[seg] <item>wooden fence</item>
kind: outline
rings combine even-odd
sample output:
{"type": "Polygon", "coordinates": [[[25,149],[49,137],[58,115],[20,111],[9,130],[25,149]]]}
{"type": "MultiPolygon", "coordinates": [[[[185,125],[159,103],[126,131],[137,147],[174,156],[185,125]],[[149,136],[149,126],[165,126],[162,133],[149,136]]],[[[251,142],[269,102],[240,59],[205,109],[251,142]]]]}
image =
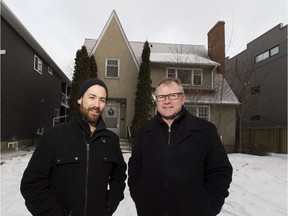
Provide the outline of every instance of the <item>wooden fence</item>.
{"type": "Polygon", "coordinates": [[[268,128],[246,128],[242,130],[242,146],[244,151],[252,151],[261,153],[262,152],[266,152],[283,153],[287,154],[287,127],[272,127],[268,128]]]}

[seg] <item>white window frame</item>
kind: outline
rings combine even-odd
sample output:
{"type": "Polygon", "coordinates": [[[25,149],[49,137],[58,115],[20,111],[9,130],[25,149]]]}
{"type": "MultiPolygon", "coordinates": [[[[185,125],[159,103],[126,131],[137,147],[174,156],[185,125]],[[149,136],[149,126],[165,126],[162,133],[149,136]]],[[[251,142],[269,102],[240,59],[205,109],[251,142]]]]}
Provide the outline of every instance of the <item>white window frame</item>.
{"type": "Polygon", "coordinates": [[[193,85],[196,86],[202,86],[203,84],[203,70],[201,69],[193,69],[192,80],[193,85]],[[200,84],[195,84],[196,80],[195,82],[195,76],[199,76],[200,74],[200,84]],[[199,74],[197,75],[194,73],[199,72],[199,74]]]}
{"type": "Polygon", "coordinates": [[[38,73],[42,74],[42,64],[43,66],[42,61],[37,55],[34,55],[34,71],[35,69],[38,73]]]}
{"type": "Polygon", "coordinates": [[[197,106],[197,116],[200,118],[204,119],[208,121],[210,121],[210,107],[208,106],[197,106]],[[207,116],[205,115],[206,116],[201,116],[200,110],[201,111],[200,109],[204,109],[202,108],[207,109],[207,116]]]}
{"type": "Polygon", "coordinates": [[[211,115],[210,110],[210,106],[204,105],[193,105],[191,106],[186,106],[187,110],[189,110],[191,114],[192,114],[200,118],[205,119],[205,120],[210,121],[210,117],[211,115]],[[207,116],[201,116],[200,109],[201,109],[203,108],[207,109],[207,116]]]}
{"type": "Polygon", "coordinates": [[[181,79],[178,76],[178,71],[185,71],[183,70],[191,71],[191,77],[189,81],[190,82],[189,84],[185,83],[181,80],[183,85],[198,86],[203,86],[203,69],[199,68],[176,68],[168,67],[166,71],[166,77],[169,78],[177,78],[181,79]],[[195,78],[196,72],[200,72],[200,82],[202,82],[198,85],[199,84],[195,84],[196,80],[195,78]]]}
{"type": "Polygon", "coordinates": [[[177,75],[176,70],[175,68],[167,68],[167,70],[166,77],[169,78],[176,78],[176,73],[177,75]]]}
{"type": "Polygon", "coordinates": [[[120,60],[118,59],[108,58],[107,60],[106,58],[105,67],[105,78],[119,78],[120,76],[120,60]],[[108,67],[113,67],[117,68],[117,76],[108,76],[108,67]],[[113,61],[117,62],[117,65],[108,65],[109,61],[113,61]]]}
{"type": "Polygon", "coordinates": [[[49,65],[48,67],[48,73],[52,75],[53,75],[53,70],[49,65]]]}

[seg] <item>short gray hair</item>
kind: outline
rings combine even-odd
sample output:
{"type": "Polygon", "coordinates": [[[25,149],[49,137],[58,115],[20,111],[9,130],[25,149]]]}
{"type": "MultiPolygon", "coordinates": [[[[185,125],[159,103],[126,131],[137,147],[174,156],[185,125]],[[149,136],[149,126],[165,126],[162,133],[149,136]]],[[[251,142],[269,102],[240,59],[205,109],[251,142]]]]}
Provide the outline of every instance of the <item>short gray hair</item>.
{"type": "Polygon", "coordinates": [[[155,94],[156,96],[156,92],[160,85],[161,86],[162,84],[167,85],[168,85],[174,82],[175,83],[179,86],[179,91],[183,93],[184,93],[184,89],[182,83],[180,79],[172,78],[167,78],[161,81],[160,82],[156,88],[154,95],[155,94]]]}

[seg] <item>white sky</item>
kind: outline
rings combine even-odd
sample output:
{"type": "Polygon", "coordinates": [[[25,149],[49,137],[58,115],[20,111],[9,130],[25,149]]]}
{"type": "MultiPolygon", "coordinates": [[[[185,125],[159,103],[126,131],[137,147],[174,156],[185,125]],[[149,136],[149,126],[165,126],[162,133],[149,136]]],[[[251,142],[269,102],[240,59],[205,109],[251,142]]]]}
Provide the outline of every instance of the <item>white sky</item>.
{"type": "Polygon", "coordinates": [[[225,21],[226,36],[226,55],[232,57],[245,49],[247,44],[256,38],[280,23],[287,24],[287,0],[279,0],[275,1],[267,0],[219,0],[215,1],[211,0],[130,0],[105,0],[101,1],[91,0],[51,0],[47,1],[41,0],[3,0],[10,9],[64,72],[70,77],[73,72],[74,60],[77,51],[83,45],[85,38],[90,38],[97,39],[100,35],[114,8],[129,41],[141,41],[171,43],[177,43],[199,45],[205,45],[207,49],[207,32],[219,21],[225,21]]]}

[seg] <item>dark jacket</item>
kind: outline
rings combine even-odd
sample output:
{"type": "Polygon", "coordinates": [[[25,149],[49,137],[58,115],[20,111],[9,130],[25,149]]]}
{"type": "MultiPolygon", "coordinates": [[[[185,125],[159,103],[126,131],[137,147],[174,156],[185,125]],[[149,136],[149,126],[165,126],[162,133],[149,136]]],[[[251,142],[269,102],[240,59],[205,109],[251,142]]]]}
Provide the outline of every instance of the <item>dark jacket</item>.
{"type": "Polygon", "coordinates": [[[106,216],[111,215],[116,209],[119,203],[124,197],[123,192],[125,187],[126,171],[127,167],[119,146],[119,139],[117,135],[106,129],[102,118],[99,120],[96,131],[91,135],[88,124],[78,116],[77,120],[72,120],[71,122],[54,127],[45,131],[23,175],[21,183],[21,192],[25,200],[25,203],[29,211],[36,216],[62,216],[66,215],[73,216],[106,216]]]}
{"type": "Polygon", "coordinates": [[[226,197],[228,196],[228,189],[232,179],[232,168],[222,143],[213,124],[209,122],[193,116],[183,108],[179,118],[175,120],[169,129],[168,125],[163,121],[159,113],[139,130],[137,137],[135,146],[128,164],[128,183],[131,195],[136,205],[138,216],[213,216],[219,213],[226,197]]]}

